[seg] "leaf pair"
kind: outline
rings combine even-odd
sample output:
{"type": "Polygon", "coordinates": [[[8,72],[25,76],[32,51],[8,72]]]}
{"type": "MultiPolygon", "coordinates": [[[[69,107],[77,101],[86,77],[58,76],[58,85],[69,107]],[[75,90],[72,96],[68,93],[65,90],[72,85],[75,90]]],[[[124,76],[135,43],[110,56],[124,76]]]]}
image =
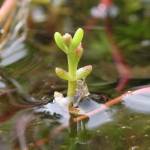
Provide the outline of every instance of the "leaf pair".
{"type": "Polygon", "coordinates": [[[67,96],[72,97],[75,95],[76,91],[77,84],[77,80],[84,79],[89,75],[92,70],[92,66],[91,65],[83,67],[77,70],[79,61],[81,57],[83,52],[83,48],[82,47],[81,42],[83,38],[84,33],[83,29],[79,28],[75,33],[73,37],[69,34],[67,33],[62,36],[59,32],[56,32],[54,35],[55,41],[57,45],[62,51],[66,53],[68,62],[68,72],[60,68],[56,68],[55,71],[58,77],[60,77],[60,78],[68,81],[68,87],[67,96]]]}
{"type": "Polygon", "coordinates": [[[68,33],[63,36],[58,32],[55,33],[54,36],[55,41],[58,47],[67,54],[68,53],[75,50],[80,44],[83,38],[84,33],[83,30],[84,29],[79,28],[76,32],[73,38],[72,37],[69,33],[68,35],[68,33]],[[66,42],[66,37],[68,38],[66,42]]]}
{"type": "MultiPolygon", "coordinates": [[[[76,75],[76,79],[75,80],[85,79],[91,72],[92,70],[92,66],[90,65],[83,67],[77,70],[76,75]]],[[[65,80],[72,81],[71,77],[70,77],[68,72],[63,69],[59,68],[56,68],[55,71],[58,77],[60,77],[60,78],[65,80]]]]}

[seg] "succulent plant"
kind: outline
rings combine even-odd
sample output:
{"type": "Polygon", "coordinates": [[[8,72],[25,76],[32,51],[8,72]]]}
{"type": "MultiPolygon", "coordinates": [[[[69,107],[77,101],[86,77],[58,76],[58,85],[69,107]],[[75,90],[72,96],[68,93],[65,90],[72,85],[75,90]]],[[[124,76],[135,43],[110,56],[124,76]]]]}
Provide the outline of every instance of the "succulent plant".
{"type": "Polygon", "coordinates": [[[62,36],[59,32],[55,32],[54,37],[56,44],[67,56],[68,66],[68,72],[61,68],[56,68],[55,71],[58,77],[60,78],[68,81],[68,86],[67,97],[72,101],[76,93],[77,83],[78,80],[84,79],[89,75],[92,70],[92,66],[90,65],[83,67],[78,69],[78,64],[81,57],[83,53],[82,41],[84,33],[83,29],[79,28],[75,33],[73,37],[68,33],[67,33],[63,35],[62,36]]]}

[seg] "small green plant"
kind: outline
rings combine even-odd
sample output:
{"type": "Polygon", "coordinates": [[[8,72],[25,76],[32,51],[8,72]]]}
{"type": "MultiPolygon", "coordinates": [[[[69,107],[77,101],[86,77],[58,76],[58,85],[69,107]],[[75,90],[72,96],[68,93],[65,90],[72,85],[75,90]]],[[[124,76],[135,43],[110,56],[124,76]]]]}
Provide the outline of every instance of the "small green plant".
{"type": "Polygon", "coordinates": [[[58,32],[55,33],[54,36],[55,41],[58,47],[67,55],[68,65],[68,72],[63,69],[59,68],[56,68],[55,71],[58,77],[60,77],[60,78],[68,81],[68,86],[67,97],[72,101],[76,93],[77,83],[78,80],[84,79],[89,75],[92,70],[92,66],[90,65],[83,67],[78,69],[78,64],[81,57],[83,53],[82,41],[84,33],[83,29],[79,28],[75,33],[73,37],[68,33],[64,34],[63,36],[58,32]]]}

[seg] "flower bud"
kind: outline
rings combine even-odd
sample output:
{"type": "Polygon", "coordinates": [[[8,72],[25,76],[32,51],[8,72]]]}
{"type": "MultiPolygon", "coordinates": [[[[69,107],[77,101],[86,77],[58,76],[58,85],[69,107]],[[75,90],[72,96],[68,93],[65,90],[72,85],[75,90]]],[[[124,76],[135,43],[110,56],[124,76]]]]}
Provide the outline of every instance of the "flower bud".
{"type": "Polygon", "coordinates": [[[88,66],[83,67],[77,70],[77,75],[76,73],[77,79],[78,80],[86,78],[91,72],[92,70],[92,65],[88,65],[88,66]]]}
{"type": "Polygon", "coordinates": [[[72,39],[72,37],[69,33],[65,33],[63,36],[64,44],[65,42],[66,46],[68,46],[69,47],[71,43],[72,39]]]}
{"type": "Polygon", "coordinates": [[[68,72],[67,72],[64,70],[60,68],[56,68],[55,71],[58,77],[65,80],[69,80],[69,76],[68,72]]]}
{"type": "Polygon", "coordinates": [[[83,53],[83,48],[81,44],[80,42],[80,44],[75,50],[76,55],[78,58],[82,58],[81,57],[83,53]]]}

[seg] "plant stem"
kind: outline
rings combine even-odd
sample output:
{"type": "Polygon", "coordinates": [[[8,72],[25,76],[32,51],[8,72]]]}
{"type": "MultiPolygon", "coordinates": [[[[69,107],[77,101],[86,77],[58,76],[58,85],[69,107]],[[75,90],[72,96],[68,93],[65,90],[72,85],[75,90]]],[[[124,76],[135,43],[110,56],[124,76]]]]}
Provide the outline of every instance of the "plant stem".
{"type": "Polygon", "coordinates": [[[68,87],[67,96],[69,97],[73,97],[75,95],[76,85],[76,81],[68,81],[68,87]]]}
{"type": "Polygon", "coordinates": [[[67,95],[70,99],[71,101],[74,95],[75,97],[76,87],[77,85],[76,80],[76,75],[77,65],[78,64],[74,63],[73,58],[71,54],[69,54],[67,58],[68,58],[68,68],[69,72],[68,70],[69,74],[69,75],[71,79],[71,81],[68,81],[68,88],[67,95]]]}

